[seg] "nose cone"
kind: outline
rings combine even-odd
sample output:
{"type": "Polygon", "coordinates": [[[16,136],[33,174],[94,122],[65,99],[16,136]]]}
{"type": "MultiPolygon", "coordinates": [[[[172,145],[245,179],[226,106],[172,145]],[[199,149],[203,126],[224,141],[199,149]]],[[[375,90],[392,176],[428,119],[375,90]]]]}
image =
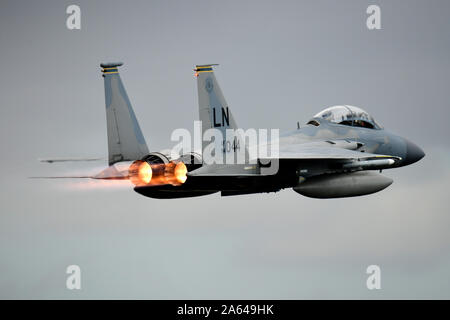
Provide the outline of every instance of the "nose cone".
{"type": "Polygon", "coordinates": [[[423,158],[425,155],[424,151],[419,147],[415,144],[407,140],[406,141],[406,156],[403,160],[403,165],[408,165],[416,162],[423,158]]]}

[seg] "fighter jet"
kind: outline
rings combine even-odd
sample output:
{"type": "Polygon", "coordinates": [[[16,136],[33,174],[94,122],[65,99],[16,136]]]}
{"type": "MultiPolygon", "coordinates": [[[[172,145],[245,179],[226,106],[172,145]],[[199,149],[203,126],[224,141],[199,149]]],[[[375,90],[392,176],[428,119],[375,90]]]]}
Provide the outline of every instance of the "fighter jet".
{"type": "Polygon", "coordinates": [[[225,99],[214,74],[215,64],[197,65],[194,69],[197,81],[199,110],[202,137],[210,130],[217,130],[221,135],[210,143],[202,140],[200,152],[187,151],[174,157],[172,153],[157,151],[150,152],[119,74],[119,68],[124,63],[101,63],[104,81],[108,144],[108,167],[96,175],[82,177],[94,179],[129,179],[134,186],[134,191],[147,197],[162,199],[193,197],[207,195],[219,192],[224,196],[276,192],[289,187],[301,195],[314,198],[335,198],[359,196],[375,193],[388,187],[394,180],[381,174],[382,170],[406,166],[418,161],[426,155],[416,144],[385,129],[367,112],[357,107],[346,105],[329,107],[313,116],[305,125],[292,131],[281,134],[275,139],[265,142],[265,148],[276,146],[274,154],[262,154],[248,151],[254,146],[246,144],[241,135],[230,136],[226,133],[239,130],[230,108],[225,99]],[[209,156],[222,153],[224,159],[234,159],[231,163],[206,161],[207,149],[216,146],[213,152],[208,151],[209,156]],[[244,161],[236,162],[238,152],[245,153],[244,161]]]}

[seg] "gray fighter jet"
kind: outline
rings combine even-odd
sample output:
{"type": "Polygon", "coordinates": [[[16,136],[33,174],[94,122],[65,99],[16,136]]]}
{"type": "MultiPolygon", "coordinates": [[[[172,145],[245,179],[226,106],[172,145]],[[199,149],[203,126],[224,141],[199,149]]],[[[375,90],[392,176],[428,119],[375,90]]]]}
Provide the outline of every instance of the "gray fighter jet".
{"type": "Polygon", "coordinates": [[[214,65],[197,65],[194,69],[198,87],[199,117],[202,124],[202,137],[210,128],[222,133],[222,141],[212,141],[219,146],[211,154],[223,153],[227,159],[236,159],[237,152],[245,152],[245,162],[213,163],[204,160],[209,141],[202,141],[202,152],[187,151],[174,159],[168,152],[150,152],[143,135],[120,77],[118,68],[122,63],[101,63],[104,80],[106,106],[109,166],[97,175],[83,177],[95,179],[128,179],[135,185],[134,190],[144,196],[161,199],[191,197],[211,194],[219,192],[224,196],[271,192],[289,188],[302,195],[315,198],[336,198],[366,195],[385,189],[394,181],[381,174],[382,170],[405,166],[419,161],[425,154],[417,145],[386,130],[362,109],[346,105],[330,107],[318,113],[305,125],[265,143],[266,148],[276,145],[277,154],[250,156],[250,146],[225,133],[239,129],[214,75],[214,65]]]}

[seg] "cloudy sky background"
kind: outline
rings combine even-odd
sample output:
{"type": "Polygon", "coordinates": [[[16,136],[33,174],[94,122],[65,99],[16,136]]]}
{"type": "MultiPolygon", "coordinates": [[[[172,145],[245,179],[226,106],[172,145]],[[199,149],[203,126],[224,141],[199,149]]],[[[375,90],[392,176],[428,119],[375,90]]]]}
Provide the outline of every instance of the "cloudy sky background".
{"type": "Polygon", "coordinates": [[[335,298],[450,298],[450,198],[449,98],[450,8],[449,1],[352,1],[2,1],[0,5],[0,134],[2,178],[0,184],[0,298],[149,298],[264,298],[268,299],[335,298]],[[104,164],[39,164],[38,157],[106,156],[107,148],[103,84],[99,62],[124,60],[121,75],[150,148],[156,151],[170,146],[170,133],[177,128],[191,128],[198,117],[196,85],[192,69],[195,64],[219,63],[216,74],[239,126],[291,130],[325,107],[346,103],[364,108],[388,129],[417,143],[427,154],[420,163],[385,172],[395,183],[380,193],[358,198],[334,200],[313,200],[286,189],[277,193],[224,198],[216,195],[200,198],[167,201],[144,198],[123,185],[106,188],[101,185],[77,181],[29,180],[29,176],[67,173],[72,170],[89,170],[104,164]],[[65,268],[74,263],[82,269],[82,291],[67,291],[65,268]],[[382,290],[369,291],[366,287],[366,267],[374,263],[382,267],[382,290]],[[375,3],[381,6],[382,30],[370,31],[366,28],[366,6],[375,3]],[[71,4],[81,5],[82,29],[74,32],[66,28],[66,7],[71,4]]]}

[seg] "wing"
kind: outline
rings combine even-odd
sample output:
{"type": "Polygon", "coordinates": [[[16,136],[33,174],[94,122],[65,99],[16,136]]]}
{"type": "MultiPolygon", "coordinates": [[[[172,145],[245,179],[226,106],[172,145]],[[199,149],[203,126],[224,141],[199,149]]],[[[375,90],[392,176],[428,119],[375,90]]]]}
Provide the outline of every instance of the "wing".
{"type": "MultiPolygon", "coordinates": [[[[339,142],[329,141],[322,141],[303,144],[291,144],[280,147],[279,153],[269,157],[257,159],[261,163],[265,163],[270,164],[272,160],[281,162],[286,161],[295,162],[320,160],[322,163],[322,170],[336,172],[367,170],[378,170],[390,168],[402,159],[396,156],[370,153],[348,149],[351,145],[344,144],[339,142]]],[[[270,174],[274,174],[273,170],[261,170],[270,174]]]]}
{"type": "Polygon", "coordinates": [[[279,164],[285,162],[300,162],[318,160],[322,160],[327,163],[333,172],[346,171],[371,170],[377,170],[391,167],[402,158],[394,156],[369,153],[351,150],[342,147],[338,144],[328,141],[299,144],[292,144],[280,147],[279,153],[265,157],[261,157],[253,161],[254,164],[241,165],[237,164],[227,165],[228,164],[219,165],[215,164],[207,165],[188,173],[189,176],[251,176],[272,175],[277,173],[279,164]],[[271,165],[275,162],[279,163],[275,166],[271,165]]]}
{"type": "Polygon", "coordinates": [[[351,160],[373,159],[376,158],[380,159],[382,158],[387,159],[400,160],[399,157],[362,152],[336,146],[334,142],[327,142],[319,142],[299,144],[292,144],[280,147],[279,154],[258,158],[262,160],[267,159],[267,160],[274,159],[296,159],[300,160],[313,159],[328,159],[351,160]]]}

